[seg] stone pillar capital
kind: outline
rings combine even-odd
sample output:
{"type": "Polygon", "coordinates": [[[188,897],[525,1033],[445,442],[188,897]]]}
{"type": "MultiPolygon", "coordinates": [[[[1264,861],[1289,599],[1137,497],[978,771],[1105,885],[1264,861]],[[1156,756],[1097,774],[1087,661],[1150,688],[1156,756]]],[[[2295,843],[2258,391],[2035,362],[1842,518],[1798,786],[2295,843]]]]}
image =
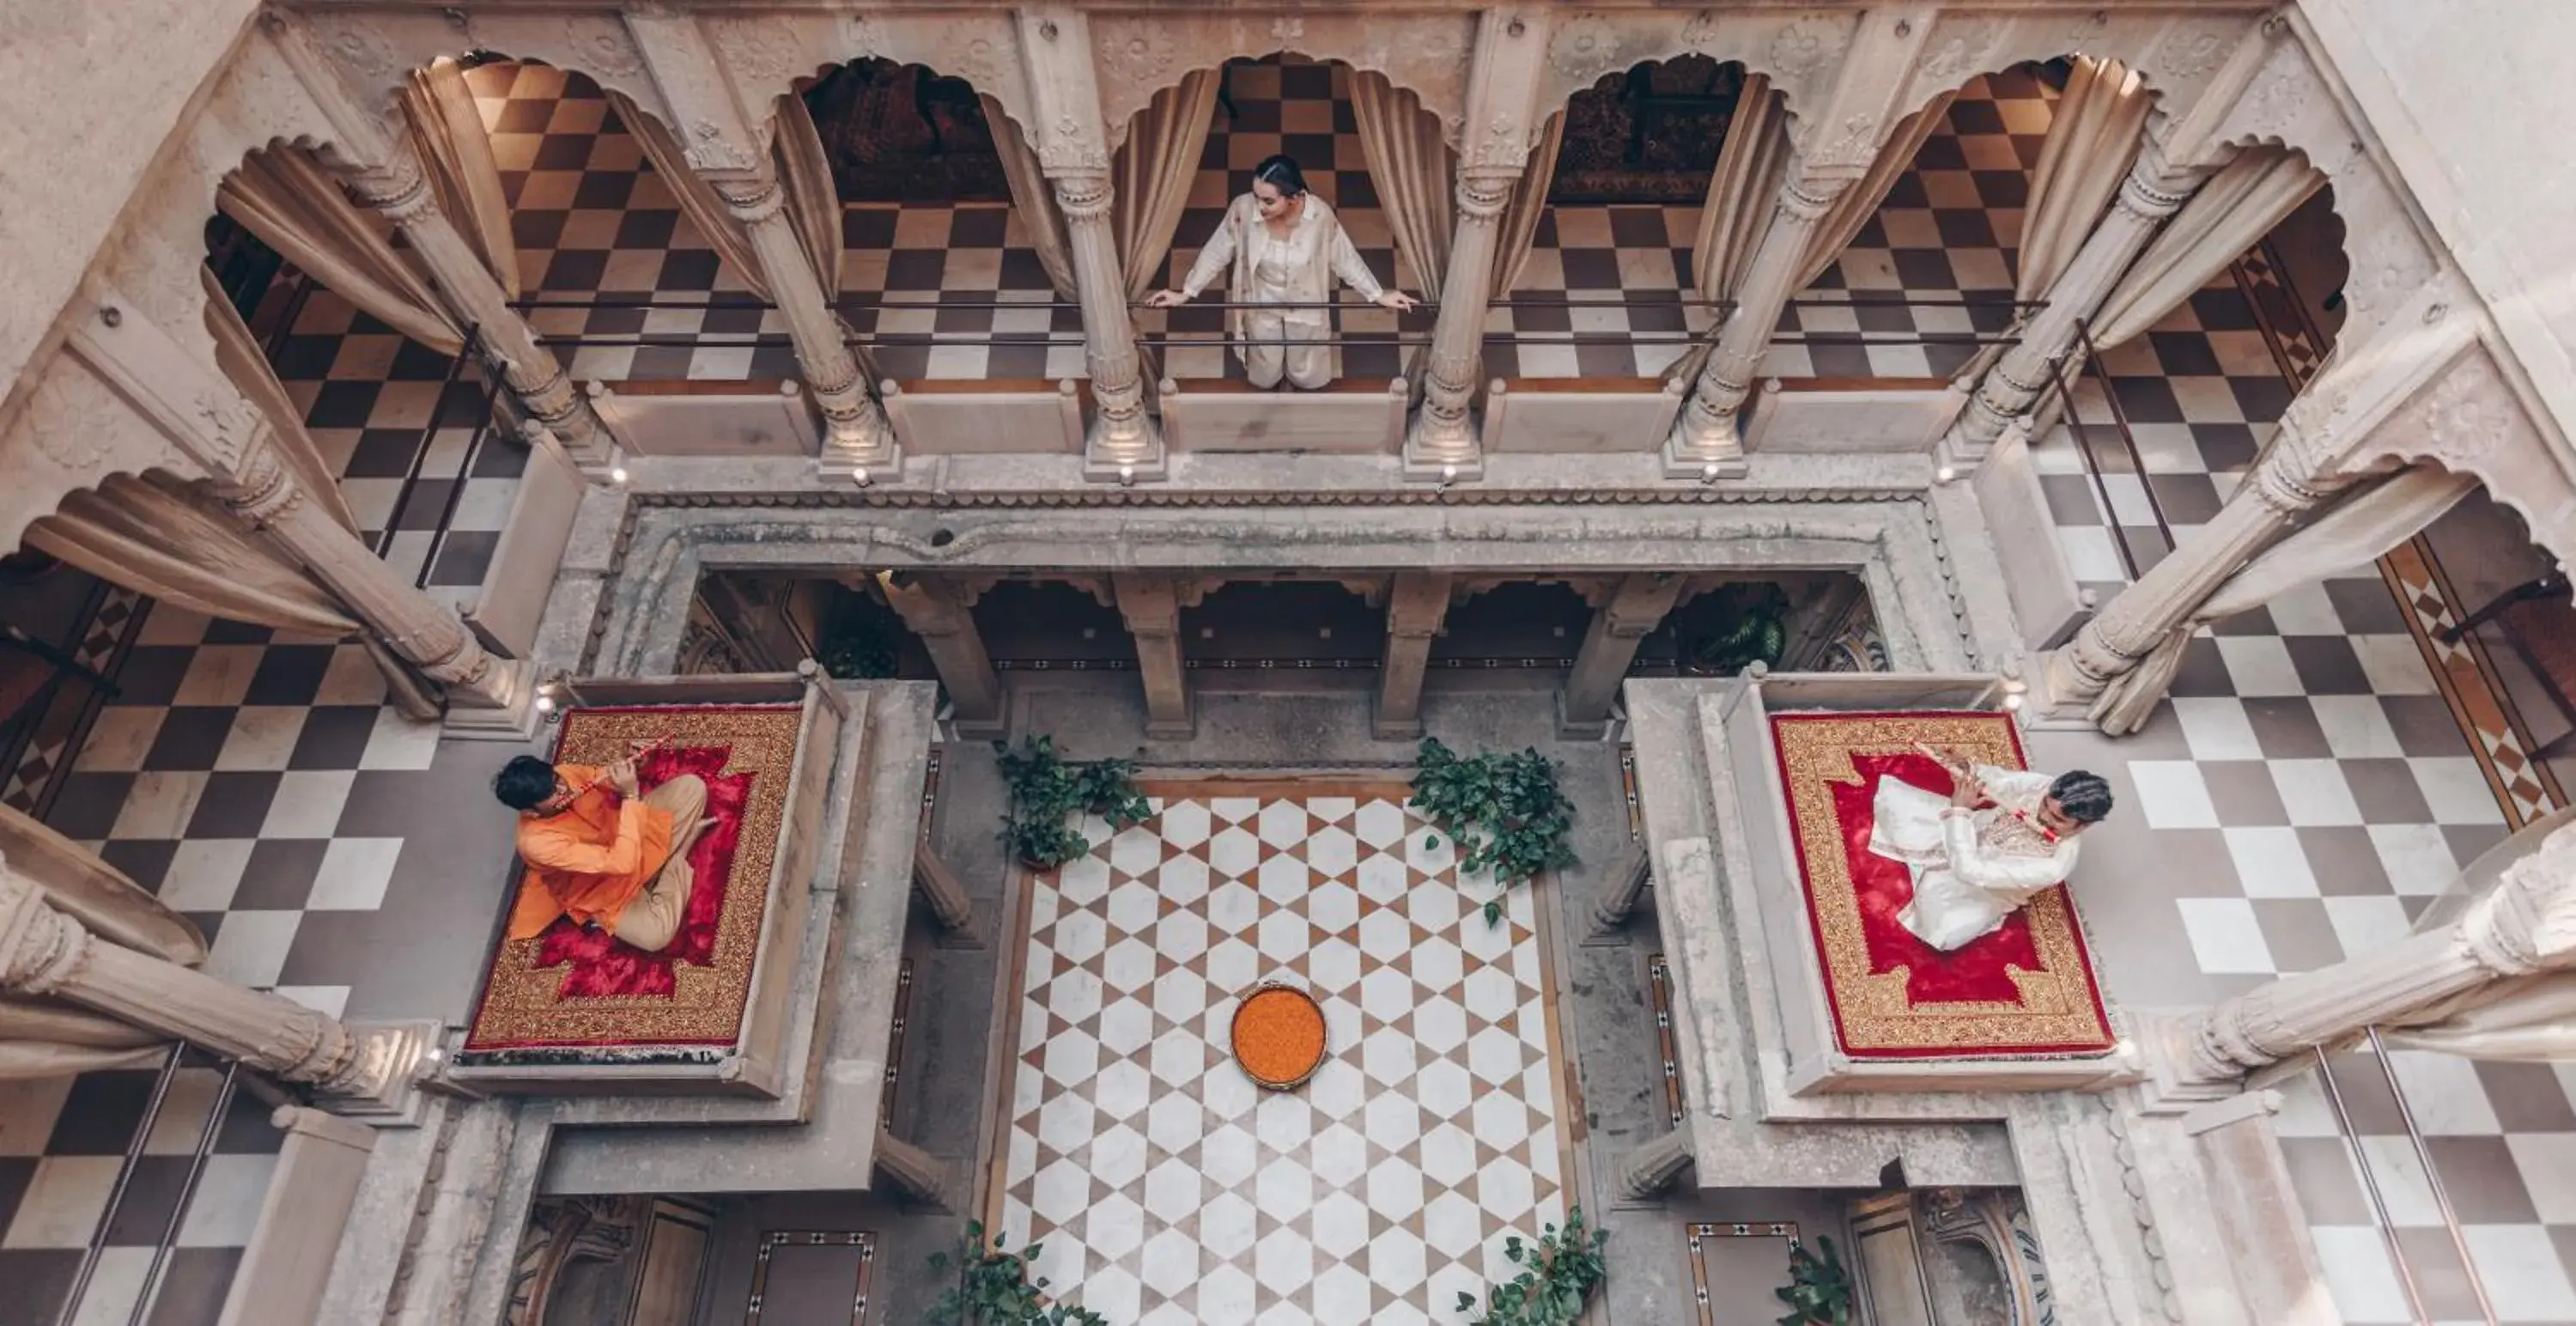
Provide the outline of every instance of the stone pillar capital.
{"type": "Polygon", "coordinates": [[[255,530],[266,530],[295,509],[303,501],[304,491],[276,453],[272,435],[263,422],[257,430],[233,479],[219,485],[219,495],[226,506],[255,530]]]}
{"type": "Polygon", "coordinates": [[[33,881],[8,869],[5,859],[0,859],[0,991],[40,995],[58,990],[85,965],[94,939],[76,920],[54,909],[33,881]]]}
{"type": "Polygon", "coordinates": [[[765,162],[747,171],[699,172],[722,200],[733,217],[747,227],[759,225],[782,213],[785,203],[784,188],[776,170],[765,162]]]}
{"type": "Polygon", "coordinates": [[[358,203],[381,213],[398,225],[411,226],[440,214],[435,192],[412,143],[397,138],[374,162],[359,162],[326,148],[316,156],[349,190],[358,203]]]}
{"type": "Polygon", "coordinates": [[[1507,208],[1516,177],[1477,173],[1461,172],[1455,188],[1455,199],[1462,221],[1491,225],[1507,208]]]}
{"type": "Polygon", "coordinates": [[[1053,173],[1047,176],[1068,225],[1105,223],[1110,214],[1115,191],[1111,177],[1107,172],[1084,169],[1053,173]]]}
{"type": "Polygon", "coordinates": [[[2494,889],[2474,903],[2457,925],[2457,935],[2466,952],[2482,968],[2500,977],[2522,976],[2576,964],[2576,825],[2549,834],[2535,851],[2506,867],[2494,889]]]}
{"type": "Polygon", "coordinates": [[[2155,222],[2173,215],[2211,173],[2205,168],[2174,165],[2153,141],[2144,143],[2115,197],[2115,207],[2142,221],[2155,222]]]}

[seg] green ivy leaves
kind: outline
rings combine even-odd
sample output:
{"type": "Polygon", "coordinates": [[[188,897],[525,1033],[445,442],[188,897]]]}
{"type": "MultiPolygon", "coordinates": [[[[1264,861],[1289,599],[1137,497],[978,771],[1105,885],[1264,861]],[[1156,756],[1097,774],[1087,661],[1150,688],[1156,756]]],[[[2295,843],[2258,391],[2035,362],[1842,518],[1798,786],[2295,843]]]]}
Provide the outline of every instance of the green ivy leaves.
{"type": "MultiPolygon", "coordinates": [[[[1571,865],[1576,858],[1568,841],[1573,809],[1558,786],[1556,763],[1534,750],[1461,756],[1436,739],[1425,738],[1419,749],[1411,804],[1457,844],[1461,872],[1491,871],[1499,889],[1506,890],[1545,871],[1571,865]]],[[[1499,895],[1483,905],[1488,925],[1500,924],[1503,903],[1499,895]]]]}
{"type": "Polygon", "coordinates": [[[1042,1292],[1049,1280],[1030,1274],[1043,1245],[1033,1243],[1015,1254],[1005,1251],[1006,1236],[995,1232],[987,1248],[984,1225],[970,1220],[958,1254],[938,1253],[929,1258],[933,1275],[956,1275],[956,1282],[945,1289],[926,1317],[928,1326],[1109,1326],[1106,1317],[1083,1308],[1047,1303],[1042,1292]]]}
{"type": "MultiPolygon", "coordinates": [[[[1609,1232],[1588,1229],[1579,1204],[1570,1210],[1564,1230],[1548,1224],[1534,1246],[1515,1235],[1506,1241],[1506,1255],[1513,1264],[1525,1268],[1507,1284],[1489,1287],[1482,1316],[1471,1318],[1482,1326],[1570,1326],[1578,1320],[1593,1290],[1606,1279],[1606,1263],[1602,1254],[1609,1232]]],[[[1459,1293],[1457,1309],[1462,1315],[1478,1310],[1474,1295],[1459,1293]]]]}
{"type": "Polygon", "coordinates": [[[1150,807],[1133,782],[1134,763],[1116,759],[1081,762],[1064,761],[1046,734],[1028,736],[1016,752],[1000,741],[993,745],[1010,800],[1000,838],[1013,857],[1038,868],[1054,869],[1084,854],[1089,844],[1070,822],[1077,813],[1099,814],[1121,829],[1150,817],[1150,807]]]}
{"type": "Polygon", "coordinates": [[[1792,1285],[1774,1290],[1775,1295],[1792,1310],[1778,1319],[1777,1326],[1852,1326],[1854,1291],[1847,1271],[1840,1261],[1830,1236],[1818,1236],[1821,1255],[1801,1243],[1792,1243],[1790,1260],[1792,1285]]]}

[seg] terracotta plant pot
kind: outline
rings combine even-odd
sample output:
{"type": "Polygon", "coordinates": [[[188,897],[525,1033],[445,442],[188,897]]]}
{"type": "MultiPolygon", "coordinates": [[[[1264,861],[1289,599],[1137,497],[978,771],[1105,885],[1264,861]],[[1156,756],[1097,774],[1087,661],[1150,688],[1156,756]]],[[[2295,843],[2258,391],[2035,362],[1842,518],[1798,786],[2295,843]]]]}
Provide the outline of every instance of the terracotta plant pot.
{"type": "Polygon", "coordinates": [[[1308,1082],[1328,1056],[1327,1031],[1321,1008],[1306,990],[1288,984],[1270,981],[1254,988],[1236,1006],[1229,1029],[1229,1047],[1237,1064],[1255,1084],[1269,1090],[1291,1090],[1308,1082]]]}

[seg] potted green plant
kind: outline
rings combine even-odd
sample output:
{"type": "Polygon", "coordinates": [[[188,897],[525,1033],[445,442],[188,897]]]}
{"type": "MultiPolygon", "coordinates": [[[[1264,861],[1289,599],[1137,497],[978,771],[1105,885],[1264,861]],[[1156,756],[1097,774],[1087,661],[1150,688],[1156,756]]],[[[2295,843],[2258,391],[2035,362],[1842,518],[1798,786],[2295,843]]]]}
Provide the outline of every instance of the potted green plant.
{"type": "Polygon", "coordinates": [[[1821,1255],[1803,1243],[1793,1241],[1790,1252],[1791,1285],[1773,1291],[1792,1310],[1778,1319],[1777,1326],[1851,1326],[1854,1319],[1854,1289],[1847,1271],[1839,1259],[1830,1236],[1818,1236],[1821,1255]]]}
{"type": "MultiPolygon", "coordinates": [[[[1504,891],[1545,871],[1570,865],[1576,858],[1568,838],[1573,810],[1558,784],[1556,762],[1534,750],[1461,756],[1433,737],[1421,742],[1411,800],[1413,807],[1460,848],[1459,868],[1465,872],[1490,870],[1499,890],[1504,891]]],[[[1483,906],[1488,924],[1499,924],[1503,912],[1500,892],[1483,906]]]]}
{"type": "MultiPolygon", "coordinates": [[[[1594,1289],[1607,1278],[1603,1251],[1609,1232],[1587,1229],[1579,1204],[1571,1209],[1563,1231],[1549,1224],[1534,1245],[1515,1235],[1506,1240],[1506,1256],[1522,1271],[1506,1284],[1489,1287],[1481,1315],[1469,1319],[1481,1326],[1570,1326],[1579,1320],[1594,1289]]],[[[1460,1292],[1457,1307],[1462,1316],[1479,1310],[1474,1295],[1460,1292]]]]}
{"type": "Polygon", "coordinates": [[[1042,1248],[1034,1243],[1014,1254],[1005,1249],[1006,1236],[995,1232],[988,1247],[983,1224],[970,1221],[958,1253],[934,1253],[929,1262],[933,1275],[955,1277],[928,1312],[928,1326],[1109,1326],[1105,1317],[1077,1306],[1049,1303],[1043,1293],[1048,1279],[1034,1275],[1031,1269],[1042,1248]]]}
{"type": "Polygon", "coordinates": [[[1147,801],[1135,786],[1133,762],[1115,759],[1071,763],[1061,758],[1050,736],[1039,734],[1026,737],[1018,751],[996,741],[997,762],[1009,797],[1001,838],[1014,858],[1033,870],[1052,870],[1082,855],[1088,843],[1071,822],[1078,813],[1098,814],[1120,829],[1142,821],[1151,813],[1147,801]]]}
{"type": "Polygon", "coordinates": [[[1703,675],[1734,676],[1755,661],[1775,667],[1785,653],[1788,597],[1778,586],[1766,583],[1729,585],[1718,590],[1717,628],[1687,638],[1683,660],[1686,670],[1703,675]]]}

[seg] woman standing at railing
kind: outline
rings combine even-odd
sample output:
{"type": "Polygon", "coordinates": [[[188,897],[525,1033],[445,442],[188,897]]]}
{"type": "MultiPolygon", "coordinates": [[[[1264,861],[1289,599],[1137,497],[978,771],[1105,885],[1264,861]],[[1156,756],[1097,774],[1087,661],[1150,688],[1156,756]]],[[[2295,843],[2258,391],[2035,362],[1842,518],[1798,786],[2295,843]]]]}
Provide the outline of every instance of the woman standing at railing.
{"type": "Polygon", "coordinates": [[[1328,317],[1333,275],[1369,301],[1394,311],[1411,310],[1417,301],[1401,292],[1384,290],[1351,243],[1331,209],[1309,192],[1297,163],[1286,155],[1273,155],[1256,166],[1251,191],[1235,199],[1178,290],[1155,291],[1146,301],[1150,307],[1171,309],[1197,296],[1222,268],[1232,265],[1227,284],[1237,306],[1229,310],[1227,334],[1239,345],[1250,383],[1269,390],[1285,381],[1304,391],[1322,387],[1334,377],[1328,317]]]}

